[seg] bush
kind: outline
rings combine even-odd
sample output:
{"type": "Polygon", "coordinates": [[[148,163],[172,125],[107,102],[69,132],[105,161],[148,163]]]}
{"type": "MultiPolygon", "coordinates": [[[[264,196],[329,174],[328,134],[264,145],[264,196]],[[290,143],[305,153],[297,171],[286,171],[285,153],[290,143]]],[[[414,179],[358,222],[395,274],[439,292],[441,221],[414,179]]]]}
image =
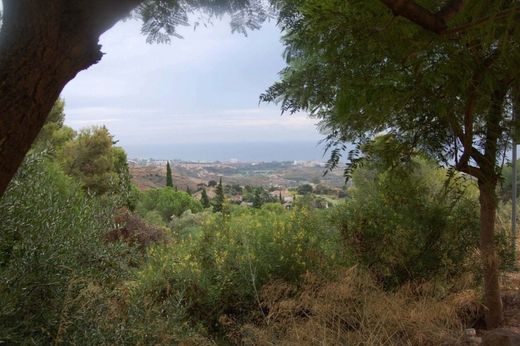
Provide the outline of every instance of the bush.
{"type": "Polygon", "coordinates": [[[353,177],[353,186],[349,193],[351,197],[338,211],[337,218],[340,223],[347,250],[351,252],[355,260],[367,266],[386,287],[394,287],[408,280],[424,280],[436,275],[455,275],[462,270],[462,264],[467,254],[478,246],[479,223],[476,190],[471,181],[465,181],[459,176],[454,177],[446,184],[446,171],[425,160],[416,160],[406,166],[390,168],[369,163],[355,171],[353,177]]]}
{"type": "Polygon", "coordinates": [[[168,228],[161,228],[151,225],[135,214],[132,213],[125,209],[120,209],[114,218],[118,225],[118,228],[112,230],[106,234],[105,233],[104,239],[109,242],[123,241],[131,245],[136,245],[141,248],[143,248],[154,243],[164,243],[168,241],[168,228]]]}
{"type": "Polygon", "coordinates": [[[324,212],[307,209],[300,209],[289,212],[273,205],[266,205],[262,210],[241,208],[230,215],[205,213],[195,216],[187,214],[178,219],[174,218],[173,225],[176,234],[184,234],[177,243],[164,246],[156,246],[150,249],[147,265],[140,270],[131,294],[133,305],[138,307],[153,321],[152,315],[162,323],[165,315],[174,324],[186,319],[194,329],[216,332],[222,328],[218,318],[225,315],[238,319],[245,318],[260,318],[264,312],[259,303],[259,291],[264,284],[273,280],[283,279],[292,282],[298,282],[302,274],[310,270],[323,270],[332,269],[334,263],[341,262],[341,249],[338,232],[329,224],[324,212]],[[179,227],[184,224],[190,231],[186,233],[179,227]]]}
{"type": "MultiPolygon", "coordinates": [[[[195,212],[202,211],[202,206],[200,202],[192,197],[187,192],[176,191],[170,187],[148,190],[142,193],[140,201],[138,202],[136,210],[141,216],[146,217],[147,213],[151,211],[155,211],[159,213],[164,224],[168,224],[173,216],[178,217],[188,210],[195,212]]],[[[153,220],[151,215],[148,220],[153,220]]]]}
{"type": "Polygon", "coordinates": [[[105,328],[114,328],[103,323],[101,316],[110,316],[109,301],[115,286],[119,281],[129,276],[128,264],[133,256],[133,250],[120,243],[108,245],[102,241],[104,233],[115,226],[112,218],[113,210],[120,204],[116,197],[93,198],[85,195],[80,185],[64,174],[53,164],[40,157],[33,156],[26,160],[0,201],[0,295],[0,340],[15,344],[48,344],[55,342],[86,344],[101,343],[108,334],[105,328]]]}

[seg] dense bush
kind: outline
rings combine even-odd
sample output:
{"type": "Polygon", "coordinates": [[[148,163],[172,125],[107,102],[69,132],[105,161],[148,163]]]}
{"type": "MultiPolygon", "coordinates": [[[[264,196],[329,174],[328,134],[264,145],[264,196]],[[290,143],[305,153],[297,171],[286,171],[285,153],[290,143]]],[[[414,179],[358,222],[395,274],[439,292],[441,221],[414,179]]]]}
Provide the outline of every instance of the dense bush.
{"type": "Polygon", "coordinates": [[[85,195],[80,185],[65,175],[53,164],[40,157],[30,157],[26,161],[0,201],[0,295],[0,340],[15,344],[33,343],[46,344],[53,342],[88,344],[103,342],[108,326],[104,326],[99,317],[107,314],[110,307],[107,302],[115,284],[130,274],[127,265],[133,255],[132,249],[120,243],[103,244],[102,235],[115,226],[112,217],[114,209],[119,203],[116,197],[93,198],[85,195]]]}
{"type": "MultiPolygon", "coordinates": [[[[304,208],[287,212],[280,204],[267,204],[260,210],[237,208],[228,215],[205,213],[195,215],[188,213],[174,220],[173,226],[177,234],[182,233],[182,237],[174,244],[153,247],[149,251],[147,265],[140,270],[132,291],[132,305],[141,309],[141,313],[150,318],[148,325],[164,326],[166,320],[177,326],[180,320],[189,320],[192,327],[200,323],[204,330],[219,330],[219,317],[230,316],[235,319],[246,318],[260,318],[264,312],[259,302],[258,292],[265,283],[279,279],[297,283],[303,273],[314,270],[330,270],[341,261],[341,246],[338,233],[329,223],[322,211],[304,208]],[[185,232],[179,231],[181,224],[185,232]]],[[[164,335],[164,329],[159,334],[164,335]]]]}
{"type": "Polygon", "coordinates": [[[475,188],[472,182],[463,180],[459,175],[447,181],[445,170],[425,160],[418,159],[399,166],[390,166],[376,162],[367,162],[364,167],[357,169],[353,176],[353,187],[349,192],[350,198],[338,211],[338,217],[347,248],[357,261],[366,265],[389,288],[409,280],[428,279],[437,274],[450,275],[458,273],[468,252],[478,247],[478,234],[479,228],[478,207],[475,188]]]}
{"type": "Polygon", "coordinates": [[[171,187],[165,187],[148,190],[143,192],[138,203],[137,202],[136,210],[141,216],[145,217],[152,222],[159,222],[157,215],[159,215],[164,225],[168,224],[173,216],[178,217],[188,210],[195,213],[200,211],[203,209],[201,203],[185,192],[180,191],[176,191],[171,187]]]}

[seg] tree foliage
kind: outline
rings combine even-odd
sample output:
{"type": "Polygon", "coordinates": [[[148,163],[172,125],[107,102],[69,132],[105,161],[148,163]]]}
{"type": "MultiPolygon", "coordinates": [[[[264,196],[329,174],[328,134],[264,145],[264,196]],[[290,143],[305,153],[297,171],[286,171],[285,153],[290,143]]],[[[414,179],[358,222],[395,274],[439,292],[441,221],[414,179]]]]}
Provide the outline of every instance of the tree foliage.
{"type": "Polygon", "coordinates": [[[38,152],[44,150],[56,152],[60,150],[66,142],[72,139],[75,134],[73,129],[64,125],[65,111],[64,113],[65,102],[60,98],[55,103],[47,118],[45,123],[40,132],[33,145],[33,150],[38,152]]]}
{"type": "Polygon", "coordinates": [[[128,187],[129,181],[129,175],[126,154],[122,148],[114,147],[113,137],[105,127],[93,127],[91,128],[83,129],[73,140],[66,143],[59,157],[65,172],[70,175],[77,178],[82,182],[84,189],[93,193],[101,194],[123,190],[128,187]]]}
{"type": "Polygon", "coordinates": [[[129,276],[128,261],[134,252],[123,244],[108,246],[103,241],[103,235],[114,226],[113,215],[121,203],[118,196],[107,198],[86,195],[78,181],[63,173],[58,165],[41,154],[30,154],[7,192],[0,200],[0,290],[0,340],[10,344],[42,344],[61,343],[98,344],[103,343],[100,336],[107,331],[99,322],[99,317],[107,314],[108,293],[113,282],[129,276]],[[88,336],[83,332],[89,330],[88,336]]]}
{"type": "Polygon", "coordinates": [[[481,248],[485,287],[486,320],[489,328],[503,324],[494,230],[497,202],[495,190],[500,174],[500,165],[509,146],[513,124],[511,111],[518,100],[520,77],[520,44],[519,9],[516,1],[504,0],[491,2],[482,0],[469,2],[457,0],[439,2],[435,1],[405,1],[275,0],[275,4],[279,10],[279,23],[284,32],[287,66],[281,73],[281,80],[269,88],[260,100],[280,102],[283,112],[306,111],[318,119],[330,152],[329,169],[336,167],[349,142],[356,146],[348,155],[351,165],[347,167],[347,176],[359,161],[361,146],[380,133],[392,133],[398,140],[393,149],[405,159],[417,148],[438,161],[476,178],[480,188],[481,248]]]}
{"type": "Polygon", "coordinates": [[[168,160],[166,167],[166,186],[174,188],[172,187],[174,186],[173,183],[172,172],[171,167],[169,162],[168,160]]]}
{"type": "Polygon", "coordinates": [[[148,190],[143,192],[136,209],[142,216],[153,219],[153,214],[148,213],[155,213],[159,215],[162,223],[166,224],[171,221],[172,216],[181,216],[185,211],[190,210],[195,213],[202,210],[202,206],[200,202],[191,197],[188,193],[181,191],[176,191],[170,187],[164,187],[166,188],[148,190]]]}
{"type": "Polygon", "coordinates": [[[200,201],[202,205],[205,209],[210,207],[211,205],[207,193],[206,189],[203,189],[201,193],[201,199],[200,201]]]}
{"type": "MultiPolygon", "coordinates": [[[[453,26],[476,23],[443,35],[433,34],[406,20],[395,16],[378,1],[303,0],[275,1],[280,11],[279,23],[284,31],[283,38],[288,66],[281,73],[281,81],[274,84],[260,97],[264,101],[276,101],[281,103],[282,110],[292,113],[303,110],[320,120],[320,125],[332,154],[330,165],[336,165],[345,142],[365,142],[380,131],[390,131],[398,135],[406,146],[419,146],[433,156],[446,163],[458,161],[461,168],[469,164],[468,160],[480,162],[485,150],[486,135],[495,125],[499,139],[496,158],[507,148],[507,135],[511,126],[508,106],[513,85],[518,82],[520,67],[519,31],[514,1],[476,1],[466,5],[461,13],[453,19],[453,26]],[[497,119],[491,119],[490,111],[498,106],[500,111],[497,119]]],[[[425,6],[434,9],[437,5],[431,0],[425,6]]]]}
{"type": "Polygon", "coordinates": [[[226,14],[230,15],[231,19],[230,23],[232,32],[238,32],[244,34],[249,30],[259,29],[262,23],[270,16],[270,12],[264,1],[258,0],[221,0],[217,1],[211,0],[144,0],[134,13],[143,21],[142,31],[147,37],[147,42],[160,42],[158,43],[170,42],[171,36],[182,38],[182,36],[177,33],[176,29],[179,25],[184,26],[190,25],[190,16],[195,15],[196,21],[191,21],[196,26],[201,24],[206,24],[214,18],[218,18],[226,14]]]}
{"type": "Polygon", "coordinates": [[[223,212],[225,199],[224,190],[223,192],[222,178],[220,178],[217,186],[215,191],[216,195],[213,201],[213,211],[216,212],[223,212]]]}

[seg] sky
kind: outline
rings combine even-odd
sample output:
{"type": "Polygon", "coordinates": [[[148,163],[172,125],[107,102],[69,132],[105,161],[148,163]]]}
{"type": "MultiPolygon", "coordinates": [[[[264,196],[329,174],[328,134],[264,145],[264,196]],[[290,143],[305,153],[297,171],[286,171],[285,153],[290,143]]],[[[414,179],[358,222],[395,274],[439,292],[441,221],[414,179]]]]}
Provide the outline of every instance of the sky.
{"type": "Polygon", "coordinates": [[[266,22],[261,30],[249,32],[247,37],[231,33],[228,20],[224,19],[206,27],[180,27],[178,31],[184,39],[172,38],[171,44],[148,44],[140,31],[140,22],[133,20],[120,22],[101,37],[102,51],[106,54],[99,63],[80,73],[65,88],[62,95],[66,103],[66,124],[76,129],[93,125],[105,125],[127,151],[130,157],[178,158],[185,159],[207,159],[213,150],[216,161],[226,157],[247,159],[247,145],[256,145],[255,152],[262,151],[262,143],[280,143],[277,147],[266,145],[265,152],[258,156],[266,159],[275,147],[279,149],[275,159],[321,159],[323,152],[317,144],[322,137],[315,126],[316,121],[303,114],[281,116],[278,105],[259,104],[259,95],[278,79],[278,73],[285,65],[279,31],[273,22],[266,22]],[[217,154],[224,147],[228,148],[242,144],[242,154],[230,152],[217,154]],[[281,153],[290,147],[286,154],[281,153]]]}

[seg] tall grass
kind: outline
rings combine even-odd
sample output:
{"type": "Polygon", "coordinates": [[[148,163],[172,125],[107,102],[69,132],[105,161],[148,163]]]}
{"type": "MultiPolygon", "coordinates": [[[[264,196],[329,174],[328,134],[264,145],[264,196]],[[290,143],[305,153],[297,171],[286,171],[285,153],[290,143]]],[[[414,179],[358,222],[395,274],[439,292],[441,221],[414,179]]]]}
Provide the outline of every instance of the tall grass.
{"type": "Polygon", "coordinates": [[[229,333],[237,344],[254,345],[423,345],[458,345],[464,342],[464,329],[467,321],[474,319],[479,313],[478,299],[474,291],[469,290],[440,297],[425,287],[406,285],[396,292],[386,292],[370,275],[356,266],[340,271],[337,280],[326,279],[315,274],[306,275],[303,285],[299,287],[283,282],[273,282],[262,289],[262,302],[269,312],[265,322],[240,325],[229,324],[229,333]]]}

